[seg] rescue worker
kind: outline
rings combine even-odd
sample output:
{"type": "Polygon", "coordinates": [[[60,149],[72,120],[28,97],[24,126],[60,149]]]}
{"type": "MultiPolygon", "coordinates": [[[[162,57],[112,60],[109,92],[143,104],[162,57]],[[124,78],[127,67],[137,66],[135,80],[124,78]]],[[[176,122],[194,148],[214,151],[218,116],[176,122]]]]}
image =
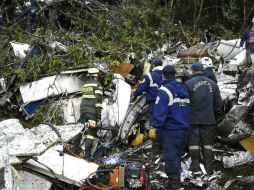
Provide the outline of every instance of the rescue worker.
{"type": "Polygon", "coordinates": [[[205,76],[210,79],[217,83],[217,80],[215,75],[213,71],[213,64],[211,58],[207,57],[202,57],[204,58],[201,58],[199,62],[203,65],[204,71],[204,76],[205,76]]]}
{"type": "Polygon", "coordinates": [[[194,173],[199,172],[200,157],[200,150],[202,150],[203,163],[208,174],[211,174],[212,170],[212,166],[213,156],[212,150],[214,143],[215,137],[215,133],[216,121],[220,118],[221,114],[222,102],[219,89],[216,83],[204,76],[203,67],[202,63],[194,63],[192,66],[192,78],[185,83],[189,91],[190,96],[191,110],[190,122],[191,124],[191,131],[189,149],[190,154],[192,162],[191,163],[191,169],[194,173]]]}
{"type": "Polygon", "coordinates": [[[251,62],[250,54],[254,54],[254,16],[252,19],[252,26],[247,28],[244,32],[241,37],[240,46],[241,50],[243,48],[244,42],[245,44],[246,52],[246,56],[247,64],[250,64],[251,62]]]}
{"type": "Polygon", "coordinates": [[[87,75],[88,79],[81,89],[82,95],[82,99],[80,107],[80,122],[88,125],[88,129],[84,135],[85,135],[85,158],[90,159],[91,159],[91,152],[95,138],[96,138],[97,130],[99,129],[95,128],[100,125],[102,104],[102,98],[103,94],[102,87],[99,81],[98,82],[99,70],[96,68],[90,68],[87,75]]]}
{"type": "Polygon", "coordinates": [[[161,135],[162,141],[163,154],[165,162],[165,167],[166,173],[168,177],[168,185],[167,189],[176,189],[180,188],[180,179],[181,161],[181,157],[185,147],[188,142],[188,136],[190,128],[189,118],[190,112],[190,101],[188,91],[184,84],[180,83],[175,79],[175,75],[176,71],[174,67],[170,65],[168,65],[163,68],[162,72],[163,82],[163,86],[159,89],[154,108],[153,117],[151,124],[161,135]]]}
{"type": "MultiPolygon", "coordinates": [[[[139,96],[145,93],[146,97],[146,101],[149,106],[149,120],[151,123],[153,113],[153,109],[155,101],[158,91],[159,88],[162,83],[162,66],[163,62],[161,58],[157,57],[153,62],[153,67],[151,72],[144,76],[144,78],[142,82],[138,87],[134,93],[133,95],[135,100],[137,96],[139,96]]],[[[155,137],[155,131],[152,127],[149,132],[149,137],[152,139],[156,138],[155,137]]]]}

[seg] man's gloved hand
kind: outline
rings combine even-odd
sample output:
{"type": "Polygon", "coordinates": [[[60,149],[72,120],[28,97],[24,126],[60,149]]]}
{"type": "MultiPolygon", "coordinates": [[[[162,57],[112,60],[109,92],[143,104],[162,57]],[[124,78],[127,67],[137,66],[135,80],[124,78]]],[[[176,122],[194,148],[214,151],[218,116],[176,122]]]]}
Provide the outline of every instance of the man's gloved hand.
{"type": "Polygon", "coordinates": [[[244,50],[243,49],[243,47],[240,47],[240,51],[244,50]]]}
{"type": "Polygon", "coordinates": [[[140,133],[139,132],[136,136],[136,138],[132,140],[131,145],[134,147],[136,147],[142,143],[144,139],[144,134],[140,133]]]}
{"type": "Polygon", "coordinates": [[[149,130],[149,134],[148,135],[151,140],[155,140],[156,136],[156,129],[155,128],[151,126],[149,130]]]}
{"type": "Polygon", "coordinates": [[[89,126],[90,128],[94,128],[98,125],[96,125],[96,121],[92,120],[88,120],[89,126]]]}

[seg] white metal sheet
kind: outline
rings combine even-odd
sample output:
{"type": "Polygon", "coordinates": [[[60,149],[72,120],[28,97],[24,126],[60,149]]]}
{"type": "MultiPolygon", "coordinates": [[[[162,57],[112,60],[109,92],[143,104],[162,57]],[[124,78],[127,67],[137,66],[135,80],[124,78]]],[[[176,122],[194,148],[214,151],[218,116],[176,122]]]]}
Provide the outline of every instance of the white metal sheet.
{"type": "Polygon", "coordinates": [[[102,116],[101,120],[104,125],[108,125],[115,126],[116,124],[121,125],[127,113],[130,101],[131,92],[131,88],[129,84],[125,82],[123,77],[119,74],[114,74],[114,78],[112,82],[114,85],[115,83],[116,88],[115,92],[113,94],[113,101],[111,101],[107,100],[103,102],[102,116]]]}
{"type": "Polygon", "coordinates": [[[26,162],[25,166],[33,170],[51,177],[56,177],[60,180],[70,184],[75,184],[73,185],[81,186],[82,184],[82,180],[83,180],[98,169],[98,165],[94,163],[66,154],[60,155],[58,151],[62,151],[62,145],[58,145],[53,147],[48,150],[43,154],[41,156],[37,157],[38,162],[35,161],[31,159],[26,162]],[[52,174],[52,173],[48,168],[52,170],[54,174],[52,174]],[[44,165],[42,165],[38,163],[42,163],[44,165]]]}
{"type": "Polygon", "coordinates": [[[72,74],[68,75],[65,74],[61,75],[52,76],[44,78],[43,78],[37,81],[36,81],[23,85],[20,86],[20,92],[22,96],[24,103],[28,103],[44,99],[51,96],[56,96],[56,95],[72,93],[79,91],[82,87],[84,83],[84,81],[80,80],[78,76],[79,75],[72,74]]]}

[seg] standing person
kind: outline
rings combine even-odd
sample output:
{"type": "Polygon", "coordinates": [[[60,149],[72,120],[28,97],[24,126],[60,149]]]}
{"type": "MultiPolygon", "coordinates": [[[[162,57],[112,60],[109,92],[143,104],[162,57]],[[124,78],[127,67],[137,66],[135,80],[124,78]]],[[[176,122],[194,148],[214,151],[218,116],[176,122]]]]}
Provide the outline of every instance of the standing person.
{"type": "Polygon", "coordinates": [[[85,142],[85,158],[90,159],[92,158],[91,152],[93,145],[94,140],[95,140],[98,129],[96,128],[100,123],[101,117],[102,101],[102,97],[103,93],[101,83],[98,81],[99,71],[97,68],[90,68],[87,75],[88,79],[81,89],[82,95],[82,99],[80,107],[80,114],[81,112],[80,121],[82,123],[87,123],[88,125],[88,129],[84,135],[86,136],[83,138],[85,142]]]}
{"type": "Polygon", "coordinates": [[[253,54],[254,54],[254,18],[253,16],[252,22],[252,26],[247,28],[244,32],[241,37],[240,46],[240,48],[242,48],[245,42],[246,53],[246,56],[247,64],[251,64],[251,60],[250,55],[253,54]]]}
{"type": "Polygon", "coordinates": [[[215,75],[213,71],[213,64],[211,58],[207,57],[202,57],[204,58],[201,58],[199,62],[203,65],[204,71],[204,75],[208,78],[212,80],[217,83],[217,80],[215,75]]]}
{"type": "MultiPolygon", "coordinates": [[[[144,78],[142,82],[138,87],[134,93],[133,95],[135,100],[136,98],[136,97],[141,95],[145,93],[146,97],[146,101],[149,106],[149,119],[150,123],[152,119],[154,105],[158,90],[162,82],[162,63],[163,63],[161,58],[156,58],[153,62],[153,67],[151,72],[144,76],[144,78]]],[[[155,131],[152,127],[149,132],[149,137],[152,139],[156,138],[155,137],[155,131]]]]}
{"type": "Polygon", "coordinates": [[[222,101],[219,89],[216,83],[204,76],[203,69],[203,65],[200,63],[194,63],[192,66],[192,78],[185,83],[189,91],[190,96],[191,110],[191,114],[190,118],[191,128],[192,133],[191,133],[189,149],[190,155],[192,160],[191,167],[193,172],[199,172],[200,154],[200,149],[202,149],[203,162],[206,170],[209,175],[212,171],[212,164],[213,158],[212,149],[214,144],[215,136],[216,119],[220,117],[221,113],[222,101]]]}
{"type": "Polygon", "coordinates": [[[201,42],[207,43],[211,42],[211,35],[209,31],[207,30],[209,29],[205,29],[205,30],[201,32],[200,37],[201,42]]]}
{"type": "Polygon", "coordinates": [[[151,124],[156,130],[160,132],[162,140],[163,155],[165,160],[165,167],[166,173],[169,179],[167,189],[176,189],[180,188],[180,179],[181,161],[181,157],[185,147],[188,141],[188,130],[190,130],[189,118],[190,110],[190,103],[188,91],[184,84],[179,83],[175,78],[175,74],[176,72],[174,66],[168,65],[163,68],[162,72],[163,78],[163,86],[159,89],[154,108],[153,118],[151,124]]]}

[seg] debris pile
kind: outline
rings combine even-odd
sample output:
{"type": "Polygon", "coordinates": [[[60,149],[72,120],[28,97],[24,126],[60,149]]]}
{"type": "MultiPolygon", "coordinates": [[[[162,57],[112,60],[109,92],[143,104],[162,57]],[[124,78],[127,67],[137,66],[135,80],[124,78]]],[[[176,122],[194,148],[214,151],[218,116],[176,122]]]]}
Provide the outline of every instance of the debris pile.
{"type": "MultiPolygon", "coordinates": [[[[246,64],[245,50],[239,49],[239,40],[220,40],[205,44],[199,44],[188,49],[183,43],[166,42],[162,47],[148,54],[143,51],[142,57],[139,61],[134,50],[125,54],[125,63],[108,64],[102,61],[93,61],[86,65],[74,67],[61,67],[60,62],[56,57],[64,59],[67,53],[75,54],[77,50],[70,43],[78,43],[79,37],[74,35],[76,42],[61,43],[52,39],[46,43],[52,48],[43,53],[43,48],[13,41],[9,42],[13,48],[13,57],[21,62],[18,67],[20,72],[12,75],[11,79],[0,78],[0,105],[8,108],[13,112],[19,110],[18,117],[27,119],[37,119],[36,114],[47,102],[50,106],[46,108],[47,114],[41,116],[43,122],[30,129],[23,127],[23,119],[8,119],[0,122],[0,189],[11,190],[54,189],[105,189],[109,188],[138,189],[166,189],[167,176],[164,171],[164,161],[161,152],[152,152],[152,142],[148,137],[149,124],[147,115],[148,107],[144,96],[139,97],[135,102],[131,102],[131,86],[135,85],[139,76],[130,73],[134,66],[130,63],[135,60],[143,66],[144,70],[139,69],[138,74],[147,72],[150,67],[149,61],[157,55],[162,56],[163,65],[174,65],[177,71],[176,75],[177,79],[184,81],[189,74],[190,63],[197,61],[202,57],[210,57],[214,62],[214,70],[224,103],[224,115],[217,127],[217,143],[213,150],[218,167],[214,170],[212,175],[208,175],[202,164],[200,166],[202,173],[195,174],[190,171],[191,160],[187,152],[182,158],[182,168],[181,179],[186,189],[190,188],[211,190],[220,189],[247,188],[254,184],[254,172],[247,176],[227,176],[226,172],[231,168],[237,168],[251,163],[253,167],[254,153],[253,141],[254,135],[253,110],[253,70],[254,56],[251,64],[246,64]],[[98,68],[102,74],[99,80],[103,81],[104,92],[102,105],[101,124],[97,133],[98,139],[93,145],[93,156],[92,160],[86,160],[80,155],[73,151],[73,141],[80,133],[84,133],[88,127],[83,124],[79,123],[82,94],[80,90],[84,84],[88,70],[91,66],[98,68]],[[17,80],[27,68],[27,62],[32,60],[39,65],[40,59],[35,59],[46,54],[56,55],[54,63],[58,70],[48,68],[51,72],[36,76],[36,81],[29,77],[27,81],[17,80]],[[61,125],[52,125],[53,119],[57,113],[61,116],[61,125]],[[133,139],[142,133],[138,147],[132,144],[133,139]],[[226,176],[228,181],[220,181],[226,176]],[[239,146],[239,142],[243,147],[239,146]]],[[[35,29],[33,13],[40,15],[47,13],[48,19],[54,14],[54,7],[62,1],[43,1],[46,6],[40,7],[37,1],[31,1],[35,3],[27,4],[27,11],[15,19],[20,23],[24,17],[31,33],[35,29]]],[[[113,10],[108,10],[106,6],[88,1],[82,2],[74,1],[77,9],[84,6],[92,12],[97,10],[97,6],[110,14],[114,14],[113,10]]],[[[103,48],[99,51],[92,46],[87,45],[85,54],[88,56],[92,54],[98,57],[109,54],[103,48]]],[[[60,13],[58,27],[71,27],[72,24],[65,13],[59,9],[60,13]]],[[[82,60],[73,60],[79,63],[84,60],[82,56],[82,60]]],[[[35,69],[41,69],[40,65],[35,69]]],[[[4,25],[0,28],[4,29],[4,25]]]]}

